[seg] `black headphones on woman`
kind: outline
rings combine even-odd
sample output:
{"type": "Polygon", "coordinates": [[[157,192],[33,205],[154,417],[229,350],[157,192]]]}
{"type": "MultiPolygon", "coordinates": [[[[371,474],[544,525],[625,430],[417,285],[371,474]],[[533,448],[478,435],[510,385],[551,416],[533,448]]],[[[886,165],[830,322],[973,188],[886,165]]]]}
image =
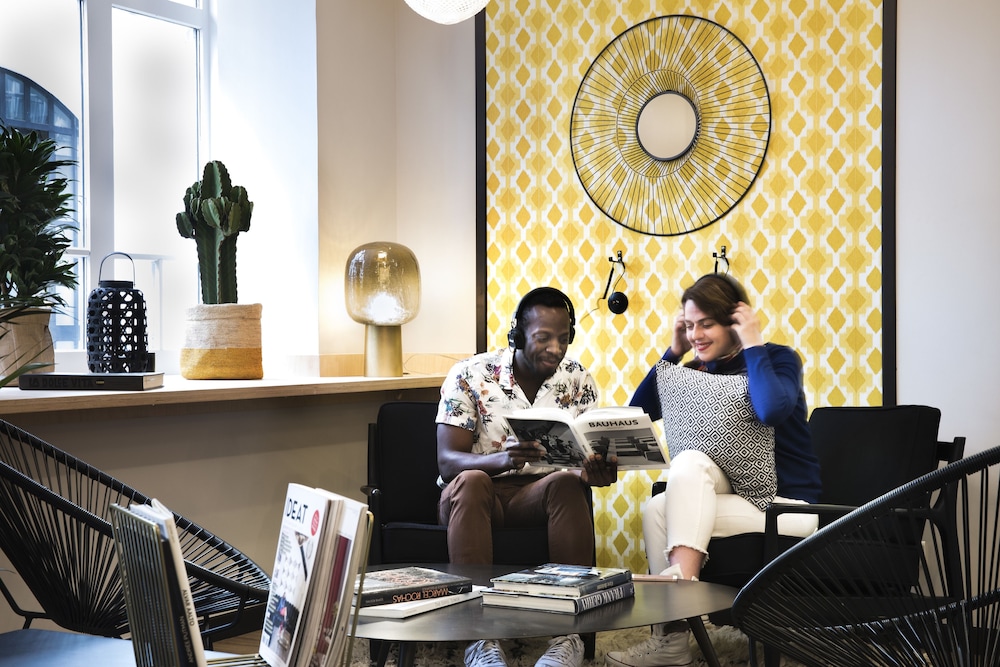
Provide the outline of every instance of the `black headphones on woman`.
{"type": "Polygon", "coordinates": [[[568,297],[558,289],[550,287],[539,287],[530,291],[522,297],[512,318],[508,335],[508,344],[514,349],[524,349],[526,342],[526,338],[521,326],[521,320],[523,311],[532,306],[558,300],[566,307],[570,318],[569,343],[573,342],[575,335],[575,326],[576,322],[574,306],[568,297]]]}

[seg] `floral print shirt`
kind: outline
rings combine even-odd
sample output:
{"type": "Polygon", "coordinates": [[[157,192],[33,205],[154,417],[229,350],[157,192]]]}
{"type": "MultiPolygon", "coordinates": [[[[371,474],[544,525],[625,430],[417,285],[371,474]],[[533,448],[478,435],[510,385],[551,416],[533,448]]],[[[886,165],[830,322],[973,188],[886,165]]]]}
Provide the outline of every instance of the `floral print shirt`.
{"type": "Polygon", "coordinates": [[[569,411],[576,416],[595,406],[597,399],[596,385],[590,373],[576,360],[564,358],[555,371],[539,388],[534,403],[529,402],[521,387],[516,384],[513,373],[513,350],[507,349],[479,354],[453,365],[442,386],[436,422],[457,426],[473,432],[473,453],[490,454],[501,450],[510,431],[502,415],[527,407],[558,407],[569,411]]]}

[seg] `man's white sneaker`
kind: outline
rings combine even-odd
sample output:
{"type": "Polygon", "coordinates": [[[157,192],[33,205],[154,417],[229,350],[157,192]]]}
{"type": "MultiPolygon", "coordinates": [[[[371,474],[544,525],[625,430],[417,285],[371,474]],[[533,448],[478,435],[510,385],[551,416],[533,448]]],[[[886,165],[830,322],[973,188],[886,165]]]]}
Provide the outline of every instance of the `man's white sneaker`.
{"type": "Polygon", "coordinates": [[[464,657],[466,667],[507,667],[508,664],[506,656],[498,641],[494,640],[479,640],[468,646],[465,652],[464,657]]]}
{"type": "Polygon", "coordinates": [[[680,667],[691,664],[693,660],[688,640],[690,632],[686,631],[652,636],[644,642],[633,646],[624,651],[613,651],[606,654],[605,665],[612,667],[680,667]]]}
{"type": "Polygon", "coordinates": [[[584,646],[582,640],[578,634],[557,637],[549,641],[549,647],[536,663],[534,667],[578,667],[582,664],[584,656],[584,646]]]}

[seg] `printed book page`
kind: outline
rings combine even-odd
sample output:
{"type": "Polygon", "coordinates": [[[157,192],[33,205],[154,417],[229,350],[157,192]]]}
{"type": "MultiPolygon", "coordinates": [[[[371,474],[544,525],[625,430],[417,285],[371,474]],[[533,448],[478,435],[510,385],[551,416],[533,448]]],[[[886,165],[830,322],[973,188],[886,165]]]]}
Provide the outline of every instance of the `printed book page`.
{"type": "Polygon", "coordinates": [[[558,408],[532,408],[516,411],[506,417],[510,430],[522,441],[537,441],[547,450],[543,461],[531,466],[549,469],[579,468],[591,454],[598,453],[605,457],[617,456],[619,469],[660,469],[668,467],[668,457],[664,443],[654,428],[649,416],[639,407],[621,406],[592,409],[574,418],[569,412],[558,408]]]}

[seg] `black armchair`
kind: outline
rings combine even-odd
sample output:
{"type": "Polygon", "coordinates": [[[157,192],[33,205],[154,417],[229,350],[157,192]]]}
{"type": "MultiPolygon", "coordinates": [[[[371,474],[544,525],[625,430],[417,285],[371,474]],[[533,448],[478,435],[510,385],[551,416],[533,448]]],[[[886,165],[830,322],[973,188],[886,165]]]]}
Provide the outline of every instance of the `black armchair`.
{"type": "MultiPolygon", "coordinates": [[[[960,436],[949,442],[938,442],[940,410],[929,406],[907,405],[892,407],[821,407],[813,410],[809,423],[814,449],[821,466],[822,491],[819,504],[802,505],[774,503],[766,511],[765,532],[740,534],[711,540],[708,549],[709,558],[700,574],[700,580],[741,588],[775,557],[800,542],[803,538],[777,534],[777,519],[783,513],[807,513],[819,515],[819,526],[826,525],[868,501],[936,469],[942,463],[957,461],[964,454],[965,438],[960,436]]],[[[731,611],[709,615],[716,625],[733,625],[731,611]]],[[[777,665],[779,658],[774,648],[766,649],[767,665],[777,665]]],[[[661,491],[664,483],[654,483],[654,494],[661,491]]]]}
{"type": "Polygon", "coordinates": [[[941,462],[950,463],[963,457],[965,438],[957,438],[952,442],[938,442],[940,410],[929,406],[907,405],[892,407],[820,407],[813,410],[808,422],[814,450],[820,461],[822,488],[820,503],[807,506],[774,504],[768,509],[765,533],[753,533],[713,539],[709,546],[709,559],[701,573],[701,580],[741,587],[769,561],[802,539],[777,534],[777,517],[784,513],[804,513],[819,514],[821,527],[866,502],[937,468],[941,462]]]}
{"type": "MultiPolygon", "coordinates": [[[[7,586],[0,579],[0,592],[28,628],[35,619],[48,619],[68,630],[117,638],[130,631],[110,519],[111,504],[150,503],[150,498],[105,473],[5,421],[0,421],[0,547],[44,611],[26,611],[19,606],[7,586]]],[[[266,573],[242,552],[185,517],[174,514],[205,644],[211,646],[212,640],[241,634],[261,627],[270,580],[266,573]]]]}
{"type": "MultiPolygon", "coordinates": [[[[374,518],[374,525],[369,554],[369,564],[448,562],[447,527],[438,524],[438,503],[441,491],[438,486],[436,402],[392,402],[381,405],[375,423],[369,425],[368,457],[368,483],[363,489],[374,518]]],[[[525,529],[498,529],[494,531],[494,563],[525,566],[535,565],[549,561],[547,532],[544,527],[525,529]]]]}
{"type": "Polygon", "coordinates": [[[1000,447],[974,455],[927,474],[849,513],[776,558],[745,586],[734,601],[733,616],[738,626],[752,638],[781,648],[782,652],[808,665],[948,665],[981,666],[1000,664],[998,625],[1000,617],[1000,517],[997,478],[1000,473],[1000,447]]]}

